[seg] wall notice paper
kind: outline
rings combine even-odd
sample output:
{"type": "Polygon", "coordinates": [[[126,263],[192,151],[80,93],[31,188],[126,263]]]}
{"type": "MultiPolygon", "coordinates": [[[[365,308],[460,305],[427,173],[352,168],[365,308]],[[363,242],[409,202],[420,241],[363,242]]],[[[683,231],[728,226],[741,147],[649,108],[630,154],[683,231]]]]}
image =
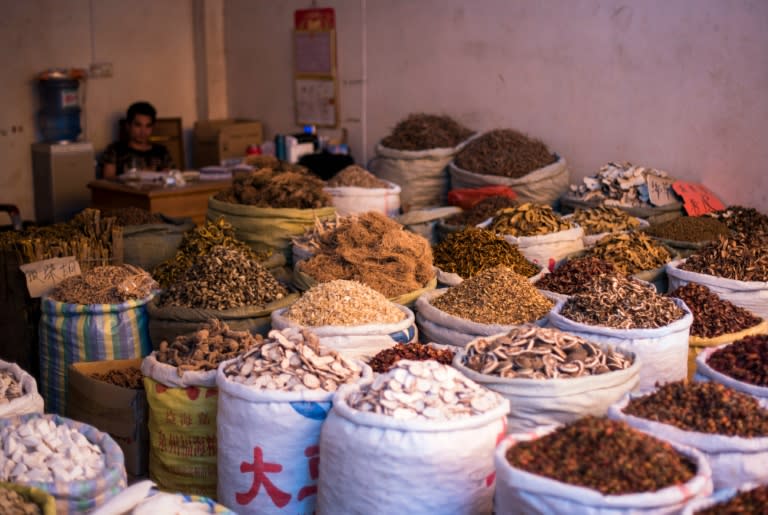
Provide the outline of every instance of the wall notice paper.
{"type": "Polygon", "coordinates": [[[21,270],[25,275],[28,291],[31,298],[38,298],[50,292],[58,283],[71,276],[80,275],[81,271],[78,263],[74,256],[47,259],[19,266],[21,270]]]}
{"type": "Polygon", "coordinates": [[[298,124],[311,124],[329,126],[336,126],[337,109],[335,94],[335,81],[331,79],[295,79],[296,95],[296,115],[298,124]]]}
{"type": "Polygon", "coordinates": [[[646,178],[650,203],[658,207],[667,205],[678,202],[678,199],[673,190],[671,185],[675,182],[675,178],[664,177],[660,177],[649,173],[646,178]]]}
{"type": "Polygon", "coordinates": [[[723,210],[725,206],[716,195],[703,185],[681,181],[676,181],[672,186],[673,190],[683,198],[684,206],[686,213],[690,216],[699,216],[711,212],[723,210]]]}

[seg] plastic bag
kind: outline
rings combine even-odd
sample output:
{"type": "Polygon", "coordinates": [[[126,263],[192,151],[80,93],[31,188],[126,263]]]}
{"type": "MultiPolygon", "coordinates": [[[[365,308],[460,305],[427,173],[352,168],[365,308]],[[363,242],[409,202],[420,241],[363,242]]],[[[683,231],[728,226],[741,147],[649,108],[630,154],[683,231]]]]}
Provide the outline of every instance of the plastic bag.
{"type": "Polygon", "coordinates": [[[457,206],[465,210],[469,210],[485,198],[493,196],[503,196],[513,200],[516,199],[517,195],[514,190],[507,186],[501,185],[494,185],[485,187],[471,188],[466,188],[452,189],[448,194],[448,205],[457,206]]]}

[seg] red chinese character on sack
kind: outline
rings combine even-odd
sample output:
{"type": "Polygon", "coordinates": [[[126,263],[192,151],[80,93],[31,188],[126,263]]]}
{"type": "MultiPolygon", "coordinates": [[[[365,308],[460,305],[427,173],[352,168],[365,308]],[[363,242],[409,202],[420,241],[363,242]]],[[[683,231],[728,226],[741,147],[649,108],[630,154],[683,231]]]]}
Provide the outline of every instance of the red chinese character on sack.
{"type": "MultiPolygon", "coordinates": [[[[319,445],[314,445],[306,448],[304,454],[309,458],[308,462],[310,478],[315,481],[318,479],[319,473],[319,445]]],[[[311,495],[317,495],[317,484],[302,487],[297,496],[298,500],[301,501],[311,495]]]]}
{"type": "Polygon", "coordinates": [[[291,494],[282,491],[273,484],[267,476],[267,473],[275,473],[283,471],[283,466],[276,463],[265,463],[263,460],[263,454],[260,447],[254,447],[253,463],[242,462],[239,470],[243,473],[253,472],[253,482],[249,491],[244,493],[236,493],[236,501],[241,505],[247,505],[258,495],[260,487],[263,483],[267,493],[275,506],[281,508],[285,506],[290,502],[291,494]]]}

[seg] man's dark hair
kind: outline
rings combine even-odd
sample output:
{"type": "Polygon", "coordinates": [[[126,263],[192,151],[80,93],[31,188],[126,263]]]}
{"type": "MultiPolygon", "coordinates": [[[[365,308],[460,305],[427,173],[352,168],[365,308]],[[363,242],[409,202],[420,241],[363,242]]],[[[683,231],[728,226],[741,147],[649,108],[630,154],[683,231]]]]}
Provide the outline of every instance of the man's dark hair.
{"type": "Polygon", "coordinates": [[[128,109],[126,115],[127,124],[131,124],[134,119],[136,115],[142,115],[149,116],[151,119],[153,125],[156,120],[156,109],[148,102],[134,102],[128,109]]]}

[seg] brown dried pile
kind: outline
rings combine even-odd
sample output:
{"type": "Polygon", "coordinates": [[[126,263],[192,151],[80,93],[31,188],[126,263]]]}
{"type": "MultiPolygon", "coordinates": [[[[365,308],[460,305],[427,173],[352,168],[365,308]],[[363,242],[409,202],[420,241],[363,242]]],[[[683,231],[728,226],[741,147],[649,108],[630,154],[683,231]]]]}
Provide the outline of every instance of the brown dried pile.
{"type": "Polygon", "coordinates": [[[381,139],[381,144],[385,147],[394,149],[415,151],[439,148],[450,148],[454,147],[471,136],[474,132],[447,116],[435,115],[420,113],[418,114],[411,114],[405,119],[398,122],[391,134],[381,139]]]}
{"type": "Polygon", "coordinates": [[[318,177],[303,171],[276,171],[270,168],[263,168],[246,174],[239,175],[234,179],[232,187],[217,194],[215,198],[220,201],[269,208],[289,208],[308,209],[324,207],[332,205],[331,196],[323,190],[324,182],[318,177]]]}
{"type": "Polygon", "coordinates": [[[147,298],[159,286],[147,272],[140,268],[132,265],[125,264],[118,266],[100,266],[84,272],[80,275],[68,277],[59,283],[50,294],[50,298],[59,302],[74,304],[117,304],[128,301],[147,298]]]}
{"type": "Polygon", "coordinates": [[[566,295],[571,295],[588,291],[593,280],[599,277],[614,276],[621,275],[611,263],[595,257],[580,257],[569,260],[557,268],[551,273],[545,275],[534,284],[536,288],[566,295]]]}
{"type": "Polygon", "coordinates": [[[742,206],[735,205],[729,206],[723,210],[707,214],[707,215],[715,218],[726,224],[729,229],[736,233],[750,234],[757,233],[768,233],[768,215],[765,214],[755,209],[742,206]]]}
{"type": "Polygon", "coordinates": [[[389,188],[389,183],[378,178],[369,171],[362,167],[357,165],[350,165],[339,172],[327,182],[329,187],[358,187],[370,189],[379,188],[389,188]]]}
{"type": "Polygon", "coordinates": [[[555,157],[542,141],[530,138],[523,133],[510,129],[495,129],[469,142],[456,156],[455,162],[458,167],[479,174],[502,176],[514,178],[522,177],[535,170],[551,164],[556,161],[555,157]]]}
{"type": "Polygon", "coordinates": [[[165,223],[163,217],[158,213],[152,213],[148,210],[136,207],[126,207],[107,210],[103,211],[103,217],[115,217],[115,225],[124,226],[132,226],[139,225],[160,224],[165,223]]]}
{"type": "Polygon", "coordinates": [[[683,270],[741,281],[754,281],[763,282],[768,281],[768,232],[748,235],[742,234],[729,238],[719,237],[719,239],[707,245],[691,256],[679,267],[683,270]]]}
{"type": "Polygon", "coordinates": [[[454,351],[448,348],[440,349],[432,346],[414,342],[406,344],[397,344],[394,346],[383,350],[376,354],[368,363],[375,373],[386,373],[399,361],[404,359],[406,360],[419,361],[434,360],[445,365],[451,365],[454,357],[454,351]]]}
{"type": "Polygon", "coordinates": [[[476,204],[470,209],[452,216],[446,219],[445,223],[451,225],[460,225],[474,226],[494,216],[500,209],[517,206],[517,201],[505,196],[490,196],[482,200],[476,204]]]}
{"type": "Polygon", "coordinates": [[[719,236],[728,236],[730,233],[728,227],[723,223],[711,217],[698,217],[682,216],[657,225],[653,225],[646,230],[647,233],[658,238],[680,241],[691,242],[702,242],[714,240],[719,236]]]}
{"type": "Polygon", "coordinates": [[[356,217],[352,216],[341,220],[335,229],[319,235],[319,249],[312,258],[302,261],[297,265],[299,270],[321,283],[337,279],[355,280],[365,284],[389,298],[395,297],[422,288],[434,278],[432,249],[424,237],[405,230],[403,226],[379,213],[369,212],[356,217]]]}
{"type": "Polygon", "coordinates": [[[102,373],[95,373],[91,375],[92,378],[100,381],[109,383],[118,386],[131,389],[143,389],[143,375],[141,371],[138,367],[130,367],[123,369],[115,369],[102,373]]]}
{"type": "Polygon", "coordinates": [[[668,296],[682,299],[693,313],[693,322],[690,329],[690,335],[706,338],[712,338],[727,334],[738,332],[753,327],[762,322],[762,319],[751,312],[730,302],[721,298],[707,287],[696,283],[690,283],[678,288],[668,294],[668,296]]]}
{"type": "Polygon", "coordinates": [[[457,274],[465,279],[473,276],[482,270],[498,266],[504,266],[526,277],[531,277],[539,273],[540,268],[528,261],[518,249],[516,245],[511,245],[503,238],[486,229],[471,227],[462,231],[450,234],[441,242],[433,248],[434,264],[443,271],[457,274]]]}

